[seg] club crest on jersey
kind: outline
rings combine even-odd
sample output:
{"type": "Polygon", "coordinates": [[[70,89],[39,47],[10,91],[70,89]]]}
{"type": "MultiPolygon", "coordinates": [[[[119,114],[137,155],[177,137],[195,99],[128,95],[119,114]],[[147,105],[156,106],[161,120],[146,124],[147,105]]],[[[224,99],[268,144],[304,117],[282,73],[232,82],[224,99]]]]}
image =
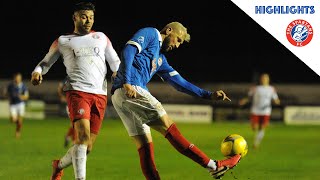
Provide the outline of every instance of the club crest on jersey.
{"type": "Polygon", "coordinates": [[[100,39],[100,36],[98,34],[94,34],[91,36],[95,39],[100,39]]]}
{"type": "Polygon", "coordinates": [[[82,108],[78,110],[78,114],[83,115],[85,112],[86,111],[82,108]]]}
{"type": "Polygon", "coordinates": [[[159,57],[158,62],[158,66],[161,66],[162,64],[162,59],[163,58],[159,57]]]}
{"type": "Polygon", "coordinates": [[[157,66],[156,59],[153,59],[152,61],[152,65],[151,74],[156,70],[157,66]]]}
{"type": "Polygon", "coordinates": [[[143,36],[139,36],[137,40],[138,42],[142,44],[143,42],[144,44],[144,37],[143,36]]]}
{"type": "Polygon", "coordinates": [[[291,22],[290,23],[287,27],[286,30],[286,36],[288,40],[291,44],[295,46],[300,47],[307,45],[312,40],[313,34],[313,29],[310,23],[305,20],[299,19],[298,19],[291,22]]]}

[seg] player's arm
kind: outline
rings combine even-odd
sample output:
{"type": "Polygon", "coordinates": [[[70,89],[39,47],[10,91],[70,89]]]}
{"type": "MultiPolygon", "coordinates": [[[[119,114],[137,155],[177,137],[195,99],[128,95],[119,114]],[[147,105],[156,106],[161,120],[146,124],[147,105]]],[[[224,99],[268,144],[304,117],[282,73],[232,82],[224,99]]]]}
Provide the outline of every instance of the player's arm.
{"type": "Polygon", "coordinates": [[[138,50],[136,46],[129,44],[127,44],[124,49],[122,53],[122,58],[123,58],[122,62],[124,67],[124,78],[125,82],[123,85],[124,89],[126,90],[126,94],[127,96],[132,98],[133,96],[134,98],[136,97],[136,93],[135,89],[131,86],[131,69],[133,62],[135,54],[139,53],[138,52],[138,50]]]}
{"type": "Polygon", "coordinates": [[[281,103],[279,98],[275,99],[273,101],[274,104],[278,105],[282,104],[281,103]]]}
{"type": "Polygon", "coordinates": [[[169,65],[168,65],[167,61],[163,58],[164,59],[162,65],[157,73],[164,81],[168,83],[172,86],[177,90],[181,92],[185,93],[189,95],[206,99],[219,100],[226,100],[231,101],[222,90],[220,90],[213,92],[205,90],[191,83],[186,80],[176,71],[169,65]]]}
{"type": "Polygon", "coordinates": [[[239,105],[242,106],[246,105],[249,101],[249,99],[250,98],[246,97],[239,100],[239,105]]]}
{"type": "Polygon", "coordinates": [[[27,88],[25,87],[23,91],[23,93],[18,97],[22,100],[25,101],[29,99],[29,92],[27,88]]]}
{"type": "Polygon", "coordinates": [[[63,91],[63,83],[60,82],[58,85],[57,91],[59,98],[61,102],[66,102],[66,98],[63,91]]]}
{"type": "Polygon", "coordinates": [[[50,47],[49,51],[43,59],[44,60],[40,61],[33,71],[31,77],[31,82],[33,85],[37,85],[41,84],[42,80],[42,75],[46,74],[54,63],[56,62],[60,55],[58,48],[58,40],[55,40],[50,47]]]}
{"type": "Polygon", "coordinates": [[[157,30],[153,28],[143,28],[136,32],[131,39],[127,42],[125,47],[121,54],[122,56],[121,63],[123,63],[124,67],[124,80],[125,82],[123,86],[126,90],[126,94],[128,97],[135,98],[137,94],[135,90],[131,85],[132,84],[131,69],[135,55],[139,53],[148,47],[157,46],[159,45],[159,42],[157,30]]]}
{"type": "Polygon", "coordinates": [[[109,66],[113,73],[117,72],[119,68],[120,63],[120,59],[117,53],[113,47],[111,42],[108,37],[106,37],[107,39],[107,44],[105,52],[105,57],[109,65],[109,66]]]}
{"type": "Polygon", "coordinates": [[[238,104],[241,106],[243,106],[249,103],[254,93],[256,88],[255,87],[251,87],[250,89],[249,87],[249,90],[247,94],[247,97],[245,97],[239,100],[238,104]]]}
{"type": "Polygon", "coordinates": [[[280,105],[280,100],[278,95],[274,87],[273,89],[272,100],[275,105],[280,105]]]}

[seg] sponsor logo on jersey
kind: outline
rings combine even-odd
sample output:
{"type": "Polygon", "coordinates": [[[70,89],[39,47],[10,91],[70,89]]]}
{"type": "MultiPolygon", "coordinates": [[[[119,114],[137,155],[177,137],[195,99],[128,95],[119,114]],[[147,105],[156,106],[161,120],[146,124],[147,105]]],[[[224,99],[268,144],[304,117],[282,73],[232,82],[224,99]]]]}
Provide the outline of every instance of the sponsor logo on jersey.
{"type": "Polygon", "coordinates": [[[286,36],[288,40],[291,44],[295,46],[300,47],[307,45],[312,40],[313,34],[313,29],[310,23],[305,20],[301,19],[297,19],[289,23],[289,24],[286,29],[286,36]]]}
{"type": "Polygon", "coordinates": [[[74,52],[77,57],[92,56],[99,54],[100,50],[99,47],[80,47],[82,48],[78,48],[74,49],[74,52]]]}

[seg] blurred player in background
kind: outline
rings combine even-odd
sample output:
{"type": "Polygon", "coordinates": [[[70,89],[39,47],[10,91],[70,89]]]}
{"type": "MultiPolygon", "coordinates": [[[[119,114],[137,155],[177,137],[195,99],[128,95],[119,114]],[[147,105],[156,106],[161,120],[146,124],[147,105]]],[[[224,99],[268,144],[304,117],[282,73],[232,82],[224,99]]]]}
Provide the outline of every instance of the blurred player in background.
{"type": "Polygon", "coordinates": [[[23,83],[22,78],[22,74],[18,72],[13,75],[13,81],[9,83],[4,93],[6,97],[7,97],[9,101],[10,113],[10,120],[12,123],[16,123],[16,127],[15,134],[16,138],[20,138],[21,134],[21,130],[25,113],[25,110],[26,102],[29,98],[29,92],[27,86],[23,83]]]}
{"type": "Polygon", "coordinates": [[[264,73],[260,75],[259,84],[250,88],[248,92],[248,97],[247,97],[240,99],[239,104],[241,106],[243,106],[249,102],[251,102],[250,114],[250,118],[252,129],[254,133],[254,139],[253,148],[256,149],[260,144],[264,136],[266,127],[268,126],[272,109],[272,103],[277,104],[275,105],[280,105],[280,101],[277,93],[275,88],[271,85],[270,84],[270,79],[269,74],[265,73],[264,73]]]}
{"type": "Polygon", "coordinates": [[[156,28],[148,27],[138,30],[126,44],[122,52],[122,56],[121,63],[111,90],[113,104],[123,123],[129,135],[134,139],[139,153],[141,169],[147,180],[159,180],[160,176],[156,168],[154,157],[154,151],[150,127],[159,132],[166,138],[177,151],[191,159],[203,167],[208,169],[214,178],[220,178],[229,168],[233,168],[239,161],[241,156],[237,155],[225,160],[212,160],[196,146],[188,141],[179,131],[176,124],[170,118],[161,104],[155,97],[151,95],[147,88],[147,83],[151,80],[152,76],[156,74],[179,91],[193,96],[210,100],[230,100],[222,90],[211,92],[200,88],[187,81],[174,69],[169,65],[165,56],[163,53],[177,48],[185,42],[189,42],[190,38],[186,28],[180,22],[173,22],[168,24],[159,32],[156,28]]]}
{"type": "Polygon", "coordinates": [[[73,13],[74,30],[72,34],[66,35],[61,35],[57,40],[53,42],[48,52],[42,61],[37,65],[32,73],[31,81],[33,85],[39,85],[42,81],[42,75],[46,74],[50,68],[57,60],[61,55],[63,58],[63,62],[66,68],[67,78],[68,78],[64,88],[69,111],[69,116],[74,128],[76,138],[74,144],[60,160],[54,160],[52,164],[53,168],[51,179],[60,180],[63,173],[63,169],[72,164],[74,169],[74,175],[76,180],[82,180],[86,179],[86,165],[87,155],[91,150],[101,127],[107,105],[107,62],[114,75],[115,75],[120,63],[120,60],[109,39],[103,32],[91,31],[94,21],[95,7],[93,3],[87,2],[80,2],[75,5],[73,13]]]}
{"type": "MultiPolygon", "coordinates": [[[[62,81],[64,82],[59,82],[58,86],[57,91],[61,105],[64,107],[65,113],[67,113],[67,114],[69,118],[69,112],[67,104],[66,95],[66,94],[63,89],[64,85],[66,80],[62,81]]],[[[72,142],[73,143],[75,139],[73,124],[74,123],[70,123],[70,125],[67,132],[65,136],[64,143],[64,147],[67,148],[68,148],[70,143],[72,142]]]]}

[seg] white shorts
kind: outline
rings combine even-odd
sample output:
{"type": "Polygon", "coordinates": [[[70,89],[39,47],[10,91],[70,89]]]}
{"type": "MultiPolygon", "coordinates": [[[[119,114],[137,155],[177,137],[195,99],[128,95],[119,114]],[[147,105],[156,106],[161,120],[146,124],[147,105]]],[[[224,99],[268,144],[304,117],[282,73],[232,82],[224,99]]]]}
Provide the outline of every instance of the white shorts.
{"type": "Polygon", "coordinates": [[[23,117],[25,113],[25,103],[23,102],[16,104],[11,104],[10,107],[10,116],[13,118],[17,118],[18,116],[23,117]]]}
{"type": "Polygon", "coordinates": [[[117,89],[114,93],[111,98],[113,105],[121,119],[130,137],[131,136],[142,135],[150,133],[150,127],[146,123],[157,120],[162,116],[166,114],[166,112],[159,101],[154,97],[146,90],[138,86],[132,86],[137,92],[137,98],[128,98],[125,94],[125,90],[122,88],[117,89]]]}

